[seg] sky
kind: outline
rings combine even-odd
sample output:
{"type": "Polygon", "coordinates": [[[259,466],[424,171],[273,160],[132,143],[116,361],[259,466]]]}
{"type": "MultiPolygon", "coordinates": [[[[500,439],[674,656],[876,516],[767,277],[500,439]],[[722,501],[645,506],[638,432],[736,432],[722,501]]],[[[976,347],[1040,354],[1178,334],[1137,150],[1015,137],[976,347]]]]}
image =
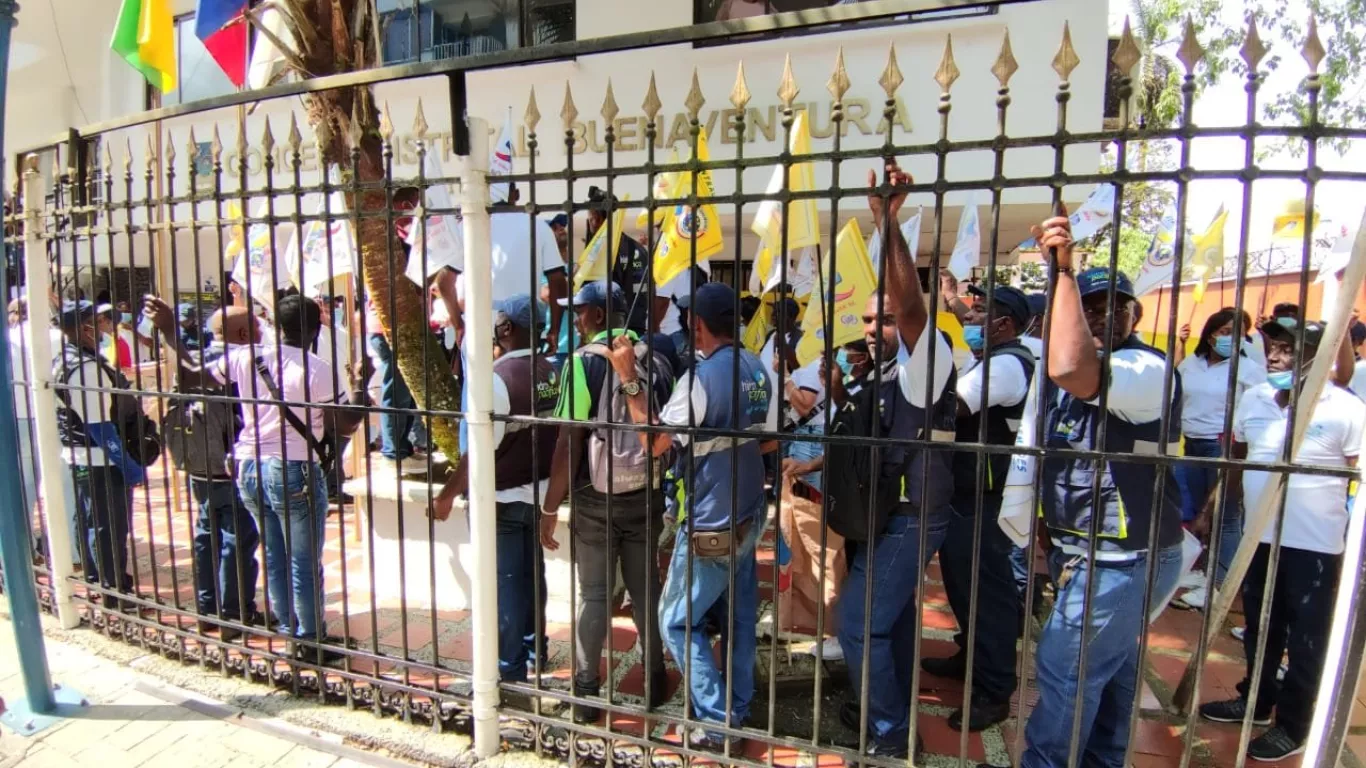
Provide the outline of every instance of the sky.
{"type": "MultiPolygon", "coordinates": [[[[1230,212],[1225,232],[1226,249],[1235,249],[1241,227],[1243,183],[1235,180],[1195,181],[1189,185],[1188,224],[1197,233],[1207,227],[1223,204],[1230,212]]],[[[1247,106],[1244,78],[1229,71],[1219,82],[1199,95],[1193,114],[1193,125],[1210,127],[1243,125],[1247,106]]],[[[1260,180],[1253,184],[1248,250],[1264,249],[1271,240],[1271,222],[1291,198],[1304,199],[1305,183],[1291,180],[1260,180]]],[[[1366,199],[1362,185],[1345,182],[1321,181],[1316,188],[1316,203],[1322,226],[1331,221],[1335,230],[1345,223],[1352,232],[1359,225],[1366,199]]],[[[1279,52],[1283,61],[1278,70],[1267,75],[1259,94],[1258,111],[1277,94],[1294,90],[1310,72],[1299,51],[1303,41],[1284,41],[1261,29],[1262,38],[1270,53],[1279,52]]],[[[1243,166],[1246,141],[1231,137],[1196,141],[1191,146],[1191,166],[1200,170],[1239,169],[1243,166]]],[[[1328,170],[1366,167],[1366,142],[1357,141],[1342,155],[1320,144],[1318,166],[1328,170]]],[[[1305,158],[1283,153],[1259,163],[1265,169],[1304,169],[1305,158]]],[[[1111,0],[1111,29],[1118,35],[1130,6],[1129,0],[1111,0]]],[[[1309,19],[1306,0],[1273,0],[1286,6],[1289,16],[1309,19]]],[[[1239,20],[1244,6],[1241,2],[1224,3],[1225,24],[1243,26],[1239,20]]],[[[1160,51],[1173,57],[1176,46],[1160,51]]],[[[1331,40],[1324,38],[1325,47],[1331,47],[1331,40]]]]}

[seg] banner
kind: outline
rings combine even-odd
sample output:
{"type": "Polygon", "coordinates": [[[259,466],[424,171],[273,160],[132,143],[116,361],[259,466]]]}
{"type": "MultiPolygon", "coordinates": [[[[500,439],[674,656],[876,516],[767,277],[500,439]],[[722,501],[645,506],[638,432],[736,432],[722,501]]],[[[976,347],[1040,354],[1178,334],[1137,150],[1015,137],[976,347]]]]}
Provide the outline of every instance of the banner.
{"type": "MultiPolygon", "coordinates": [[[[459,214],[446,213],[426,217],[425,233],[419,222],[412,222],[405,240],[410,247],[405,275],[417,285],[426,284],[422,266],[440,265],[463,266],[464,248],[459,214]]],[[[451,210],[455,205],[448,185],[443,183],[430,185],[425,191],[425,202],[422,209],[451,210]]],[[[428,151],[424,156],[424,179],[444,178],[438,152],[428,151]]]]}
{"type": "MultiPolygon", "coordinates": [[[[356,256],[356,242],[347,212],[344,194],[334,190],[329,197],[327,211],[330,221],[315,220],[303,224],[302,233],[295,231],[286,252],[285,262],[291,282],[307,296],[318,286],[330,283],[333,277],[353,272],[356,256]]],[[[322,215],[324,207],[320,195],[313,208],[313,213],[322,215]]]]}
{"type": "Polygon", "coordinates": [[[1174,213],[1169,211],[1162,219],[1158,229],[1151,242],[1143,265],[1134,283],[1135,296],[1141,296],[1157,288],[1170,286],[1174,261],[1175,220],[1174,213]]]}
{"type": "MultiPolygon", "coordinates": [[[[665,285],[691,267],[693,262],[693,243],[696,243],[696,261],[699,263],[724,250],[720,221],[714,204],[708,203],[702,204],[696,209],[681,203],[674,206],[666,217],[661,238],[653,258],[653,272],[656,285],[665,285]]],[[[708,197],[714,194],[710,170],[697,173],[697,196],[708,197]]],[[[692,191],[692,172],[679,172],[679,197],[689,196],[692,191]]],[[[705,129],[698,138],[697,159],[703,162],[710,160],[705,129]]]]}
{"type": "Polygon", "coordinates": [[[510,182],[491,183],[493,177],[510,175],[513,169],[512,158],[513,151],[512,134],[512,112],[509,106],[499,139],[490,151],[488,175],[490,178],[489,191],[491,203],[509,202],[510,182]]]}
{"type": "Polygon", "coordinates": [[[1191,264],[1195,274],[1199,281],[1193,292],[1193,302],[1197,304],[1202,301],[1210,277],[1223,272],[1224,260],[1224,230],[1228,215],[1222,204],[1220,209],[1205,232],[1195,239],[1191,264]]]}
{"type": "MultiPolygon", "coordinates": [[[[751,224],[751,231],[758,235],[766,250],[767,256],[763,261],[756,260],[750,279],[750,291],[757,296],[766,289],[762,287],[771,281],[776,261],[772,256],[783,251],[783,225],[786,218],[787,252],[820,244],[819,215],[815,198],[790,201],[785,213],[783,203],[775,199],[764,200],[760,205],[751,224]]],[[[787,174],[787,190],[791,192],[808,192],[815,189],[814,163],[806,162],[793,164],[787,174]]],[[[792,128],[789,149],[793,157],[809,155],[811,151],[806,110],[798,111],[792,128]]],[[[777,195],[784,190],[784,167],[780,164],[775,167],[765,195],[777,195]]]]}
{"type": "Polygon", "coordinates": [[[948,266],[949,271],[959,280],[964,280],[970,277],[972,268],[980,264],[981,241],[977,199],[977,194],[973,191],[964,207],[959,223],[956,241],[948,266]]]}
{"type": "MultiPolygon", "coordinates": [[[[831,339],[834,350],[850,342],[864,338],[863,312],[869,298],[876,289],[876,276],[873,271],[863,236],[856,220],[852,219],[844,227],[837,238],[834,259],[834,322],[831,339]]],[[[826,349],[825,312],[824,304],[830,288],[824,284],[832,273],[829,253],[822,261],[817,282],[818,289],[813,290],[801,321],[802,336],[796,348],[798,363],[805,366],[823,355],[826,349]]]]}

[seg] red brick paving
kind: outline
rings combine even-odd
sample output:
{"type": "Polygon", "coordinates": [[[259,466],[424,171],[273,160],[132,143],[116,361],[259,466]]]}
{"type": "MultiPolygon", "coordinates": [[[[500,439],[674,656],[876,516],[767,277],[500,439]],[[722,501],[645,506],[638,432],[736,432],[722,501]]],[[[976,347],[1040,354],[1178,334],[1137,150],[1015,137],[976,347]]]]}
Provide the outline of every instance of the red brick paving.
{"type": "MultiPolygon", "coordinates": [[[[350,508],[346,512],[345,561],[342,557],[341,527],[335,511],[329,518],[324,553],[326,615],[330,633],[342,634],[344,613],[349,619],[349,637],[361,648],[371,652],[377,632],[379,654],[395,658],[393,663],[352,660],[351,670],[401,679],[402,615],[391,607],[372,611],[361,543],[349,539],[358,517],[350,508]],[[347,593],[342,592],[343,568],[347,578],[347,593]]],[[[135,494],[134,546],[139,594],[172,605],[194,608],[191,569],[191,496],[182,485],[182,513],[173,515],[166,497],[162,465],[154,466],[147,491],[135,494]]],[[[430,613],[410,611],[407,626],[408,657],[429,660],[437,655],[440,665],[459,673],[467,670],[472,651],[466,612],[439,611],[434,627],[430,613]]],[[[1148,666],[1169,691],[1174,688],[1195,645],[1201,622],[1200,613],[1168,609],[1150,629],[1148,666]]],[[[961,705],[963,684],[922,673],[919,703],[918,727],[929,755],[958,756],[961,735],[948,728],[942,713],[961,705]]],[[[1140,768],[1177,765],[1184,741],[1184,722],[1155,714],[1158,694],[1145,686],[1144,711],[1134,735],[1134,765],[1140,768]]],[[[1242,646],[1222,628],[1209,650],[1201,690],[1201,701],[1230,697],[1243,674],[1242,646]]],[[[956,649],[945,637],[956,628],[943,593],[936,561],[927,569],[922,621],[926,634],[921,647],[922,657],[948,656],[956,649]]],[[[612,623],[615,693],[635,699],[643,695],[643,670],[634,649],[636,630],[627,615],[617,615],[612,623]]],[[[1199,722],[1196,727],[1194,765],[1231,766],[1237,751],[1238,727],[1199,722]]],[[[1013,753],[1018,714],[1005,723],[969,738],[966,759],[981,761],[1013,753]]],[[[553,624],[547,628],[551,643],[549,678],[568,688],[570,626],[553,624]]],[[[832,767],[844,761],[830,755],[815,756],[786,747],[773,747],[774,765],[832,767]]],[[[1366,706],[1354,708],[1347,747],[1366,758],[1366,706]]],[[[767,599],[772,578],[772,549],[766,546],[760,553],[761,591],[767,599]]],[[[639,734],[643,725],[640,717],[620,715],[613,717],[613,730],[639,734]]],[[[1017,708],[1022,695],[1027,713],[1038,698],[1029,679],[1015,698],[1017,708]]],[[[748,758],[767,761],[768,747],[756,739],[745,748],[748,758]]],[[[410,671],[408,683],[429,688],[436,681],[429,672],[410,671]]],[[[669,667],[669,691],[676,694],[681,682],[679,670],[669,667]]],[[[189,628],[193,619],[163,615],[163,623],[189,628]]],[[[266,649],[267,638],[253,636],[248,642],[252,648],[266,649]]],[[[258,608],[264,602],[264,572],[257,589],[258,608]]],[[[1358,693],[1358,703],[1366,703],[1366,683],[1358,693]]],[[[1298,757],[1282,764],[1298,766],[1298,757]]],[[[443,674],[442,686],[454,681],[443,674]]],[[[282,652],[282,643],[274,641],[276,652],[282,652]]]]}

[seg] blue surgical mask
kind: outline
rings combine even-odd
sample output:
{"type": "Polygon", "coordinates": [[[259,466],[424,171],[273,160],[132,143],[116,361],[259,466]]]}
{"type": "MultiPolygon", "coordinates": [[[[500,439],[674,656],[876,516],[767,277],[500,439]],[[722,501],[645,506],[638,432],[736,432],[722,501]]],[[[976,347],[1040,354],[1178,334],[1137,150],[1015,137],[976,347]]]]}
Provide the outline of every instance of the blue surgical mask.
{"type": "Polygon", "coordinates": [[[131,324],[133,320],[133,314],[129,312],[121,313],[121,322],[125,324],[131,324]]]}
{"type": "Polygon", "coordinates": [[[1268,381],[1276,390],[1287,391],[1291,389],[1294,383],[1294,373],[1290,370],[1285,371],[1269,372],[1267,376],[1268,381]]]}
{"type": "Polygon", "coordinates": [[[841,348],[836,354],[836,363],[845,377],[850,376],[853,370],[853,365],[848,358],[847,351],[841,348]]]}
{"type": "Polygon", "coordinates": [[[1214,338],[1213,347],[1215,352],[1224,358],[1228,358],[1232,356],[1233,352],[1233,337],[1229,336],[1218,336],[1214,338]]]}
{"type": "Polygon", "coordinates": [[[970,350],[975,351],[981,351],[985,346],[986,341],[984,333],[983,327],[979,325],[968,325],[963,327],[963,333],[964,341],[970,350]]]}

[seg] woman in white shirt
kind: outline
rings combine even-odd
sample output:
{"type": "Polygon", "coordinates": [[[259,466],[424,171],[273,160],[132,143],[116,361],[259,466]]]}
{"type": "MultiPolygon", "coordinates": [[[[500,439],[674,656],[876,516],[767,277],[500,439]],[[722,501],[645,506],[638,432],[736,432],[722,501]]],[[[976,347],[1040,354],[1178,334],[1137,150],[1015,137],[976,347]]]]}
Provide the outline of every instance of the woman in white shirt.
{"type": "MultiPolygon", "coordinates": [[[[1225,308],[1211,315],[1204,325],[1194,352],[1179,364],[1183,397],[1182,424],[1186,456],[1216,458],[1221,457],[1228,391],[1233,371],[1232,359],[1236,349],[1239,356],[1235,401],[1248,389],[1266,380],[1266,369],[1249,355],[1240,343],[1252,325],[1247,313],[1234,308],[1225,308]]],[[[1178,463],[1174,473],[1181,493],[1183,522],[1189,523],[1200,513],[1217,484],[1219,472],[1215,469],[1178,463]]],[[[1215,576],[1216,585],[1221,583],[1241,539],[1243,518],[1240,500],[1231,494],[1226,497],[1221,525],[1222,533],[1215,576]]],[[[1190,590],[1177,599],[1177,604],[1197,608],[1203,607],[1205,595],[1203,574],[1196,570],[1182,582],[1190,590]]]]}

